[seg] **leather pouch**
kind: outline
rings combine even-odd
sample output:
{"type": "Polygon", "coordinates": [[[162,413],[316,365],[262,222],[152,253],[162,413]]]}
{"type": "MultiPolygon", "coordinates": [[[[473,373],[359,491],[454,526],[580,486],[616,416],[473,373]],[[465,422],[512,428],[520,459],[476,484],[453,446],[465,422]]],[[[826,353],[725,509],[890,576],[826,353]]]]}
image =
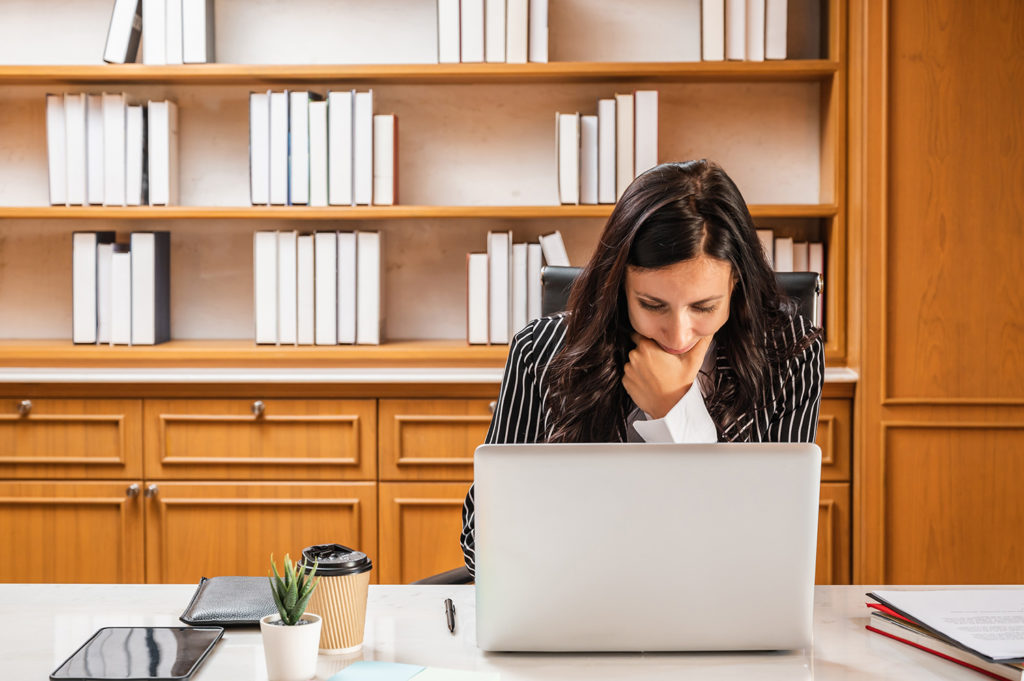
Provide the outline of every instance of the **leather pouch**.
{"type": "Polygon", "coordinates": [[[273,598],[268,577],[222,576],[211,578],[202,578],[189,604],[179,618],[182,622],[192,625],[213,625],[225,627],[238,626],[258,626],[260,618],[278,611],[273,598]]]}

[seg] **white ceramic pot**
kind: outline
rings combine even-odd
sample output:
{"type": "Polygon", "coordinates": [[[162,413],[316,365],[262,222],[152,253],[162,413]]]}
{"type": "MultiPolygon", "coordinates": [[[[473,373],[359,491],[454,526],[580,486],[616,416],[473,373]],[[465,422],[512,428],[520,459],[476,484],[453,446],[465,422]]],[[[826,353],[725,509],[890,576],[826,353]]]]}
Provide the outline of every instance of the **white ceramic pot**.
{"type": "Polygon", "coordinates": [[[260,625],[267,668],[268,681],[308,681],[315,676],[319,643],[321,631],[321,619],[317,614],[306,613],[301,617],[309,624],[292,626],[285,626],[269,623],[280,620],[280,614],[269,615],[260,619],[260,625]]]}

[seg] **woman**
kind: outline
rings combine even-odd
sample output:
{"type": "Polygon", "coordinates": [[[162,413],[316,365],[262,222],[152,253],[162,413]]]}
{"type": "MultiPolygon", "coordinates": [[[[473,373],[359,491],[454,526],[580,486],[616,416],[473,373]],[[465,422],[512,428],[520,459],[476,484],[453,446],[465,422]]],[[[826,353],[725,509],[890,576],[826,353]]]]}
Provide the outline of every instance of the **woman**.
{"type": "MultiPolygon", "coordinates": [[[[702,160],[660,165],[642,174],[629,186],[613,210],[591,260],[572,289],[567,312],[531,321],[512,340],[498,402],[485,443],[658,441],[662,442],[814,442],[824,373],[822,333],[794,311],[794,305],[781,294],[758,240],[751,216],[737,187],[719,166],[702,160]]],[[[463,511],[462,547],[471,573],[474,568],[474,490],[471,486],[463,511]]]]}

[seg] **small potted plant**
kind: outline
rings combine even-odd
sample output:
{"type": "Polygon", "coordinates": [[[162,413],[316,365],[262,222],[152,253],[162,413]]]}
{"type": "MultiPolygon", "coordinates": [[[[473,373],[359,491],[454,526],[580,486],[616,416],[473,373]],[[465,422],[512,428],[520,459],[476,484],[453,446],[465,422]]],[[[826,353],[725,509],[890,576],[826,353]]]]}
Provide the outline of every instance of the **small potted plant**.
{"type": "Polygon", "coordinates": [[[315,676],[322,620],[317,614],[305,613],[305,608],[319,580],[315,575],[317,567],[316,563],[307,571],[304,566],[292,563],[290,556],[286,554],[283,567],[283,575],[280,574],[271,555],[272,570],[268,571],[273,597],[279,612],[262,618],[260,624],[269,681],[307,681],[315,676]]]}

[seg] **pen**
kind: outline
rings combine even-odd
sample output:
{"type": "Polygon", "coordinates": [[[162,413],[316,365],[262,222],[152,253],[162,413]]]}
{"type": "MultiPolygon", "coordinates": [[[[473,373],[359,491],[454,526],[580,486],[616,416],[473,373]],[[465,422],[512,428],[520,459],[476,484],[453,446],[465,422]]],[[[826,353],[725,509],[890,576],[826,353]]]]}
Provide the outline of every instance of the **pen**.
{"type": "Polygon", "coordinates": [[[455,630],[455,607],[453,602],[450,598],[446,598],[444,602],[445,611],[448,629],[453,634],[455,630]]]}

